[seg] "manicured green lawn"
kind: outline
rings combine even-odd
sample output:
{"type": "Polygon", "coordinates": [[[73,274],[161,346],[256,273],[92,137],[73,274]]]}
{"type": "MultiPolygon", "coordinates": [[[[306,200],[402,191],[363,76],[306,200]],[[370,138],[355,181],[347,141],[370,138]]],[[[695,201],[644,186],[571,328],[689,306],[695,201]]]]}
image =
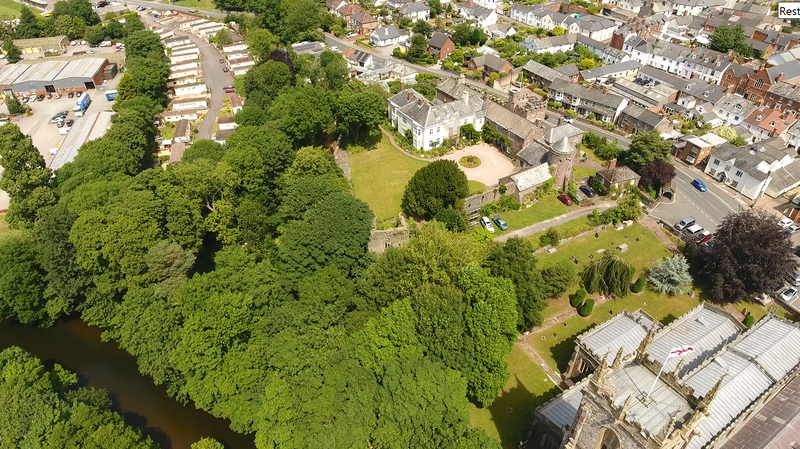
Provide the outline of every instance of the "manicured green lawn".
{"type": "Polygon", "coordinates": [[[551,195],[540,200],[528,208],[523,208],[516,211],[511,211],[499,214],[507,223],[509,227],[505,232],[509,232],[562,215],[574,210],[574,207],[570,208],[559,201],[556,195],[551,195]]]}
{"type": "Polygon", "coordinates": [[[593,176],[596,174],[597,170],[585,167],[579,166],[573,166],[573,175],[577,178],[593,176]]]}
{"type": "MultiPolygon", "coordinates": [[[[6,16],[10,19],[14,19],[19,17],[23,4],[17,2],[12,0],[0,0],[0,16],[6,16]]],[[[29,7],[37,17],[42,11],[36,8],[29,7]]]]}
{"type": "MultiPolygon", "coordinates": [[[[217,9],[213,2],[210,0],[183,0],[179,1],[174,1],[172,4],[175,6],[203,9],[217,9]]],[[[160,3],[166,4],[170,4],[170,0],[164,0],[160,3]]]]}
{"type": "Polygon", "coordinates": [[[468,182],[469,185],[470,195],[477,194],[479,194],[485,192],[487,188],[486,185],[478,181],[470,180],[468,182]]]}
{"type": "Polygon", "coordinates": [[[503,446],[507,448],[516,447],[521,438],[523,431],[530,422],[532,411],[561,391],[549,380],[542,369],[531,361],[525,352],[515,345],[510,354],[506,357],[511,374],[504,388],[489,408],[480,409],[470,403],[470,427],[484,429],[490,437],[500,440],[503,446]]]}
{"type": "MultiPolygon", "coordinates": [[[[592,325],[605,321],[614,314],[626,309],[630,312],[641,308],[658,320],[671,321],[699,304],[699,294],[692,298],[687,295],[672,297],[655,293],[648,288],[639,295],[629,294],[625,297],[615,299],[596,307],[589,317],[576,316],[563,323],[532,335],[530,340],[541,356],[557,370],[564,371],[574,348],[574,339],[592,325]]],[[[651,259],[658,259],[671,254],[650,231],[637,223],[630,227],[617,232],[611,226],[597,238],[591,235],[559,247],[556,253],[537,256],[543,267],[575,256],[579,262],[577,268],[579,272],[591,262],[587,256],[592,253],[596,259],[603,256],[594,252],[601,248],[617,253],[637,269],[634,279],[643,274],[652,264],[651,259]],[[613,249],[621,243],[627,243],[630,249],[622,255],[613,249]]],[[[568,295],[551,300],[544,314],[548,317],[570,308],[568,295]]],[[[579,287],[575,285],[567,293],[573,293],[579,287]]],[[[589,295],[596,299],[598,295],[589,295]]]]}
{"type": "MultiPolygon", "coordinates": [[[[554,227],[559,231],[561,240],[575,236],[594,227],[585,216],[565,223],[554,227]]],[[[544,234],[547,231],[543,231],[524,238],[531,242],[535,248],[540,248],[540,236],[544,234]]]]}
{"type": "Polygon", "coordinates": [[[350,154],[351,174],[356,196],[368,204],[379,222],[394,218],[401,210],[401,200],[405,187],[415,172],[427,164],[427,162],[408,157],[393,147],[386,136],[382,135],[381,140],[374,146],[367,150],[355,151],[350,154]]]}
{"type": "Polygon", "coordinates": [[[608,161],[606,161],[598,156],[589,148],[583,144],[579,144],[579,149],[578,154],[581,151],[585,152],[588,157],[592,159],[601,164],[603,164],[608,161]]]}

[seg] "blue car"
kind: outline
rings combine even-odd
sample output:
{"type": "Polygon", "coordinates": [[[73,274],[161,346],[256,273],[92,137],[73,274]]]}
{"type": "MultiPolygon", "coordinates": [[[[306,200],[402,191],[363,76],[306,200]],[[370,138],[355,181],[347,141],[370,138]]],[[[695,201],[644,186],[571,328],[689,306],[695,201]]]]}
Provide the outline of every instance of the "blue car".
{"type": "Polygon", "coordinates": [[[691,184],[701,192],[705,192],[707,189],[705,185],[702,181],[698,179],[694,179],[691,184]]]}

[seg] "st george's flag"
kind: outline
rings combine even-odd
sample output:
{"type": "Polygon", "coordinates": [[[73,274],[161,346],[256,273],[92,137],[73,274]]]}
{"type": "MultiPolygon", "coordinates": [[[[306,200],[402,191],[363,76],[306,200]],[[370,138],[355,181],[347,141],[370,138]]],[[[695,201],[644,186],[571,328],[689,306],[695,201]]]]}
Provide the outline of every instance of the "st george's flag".
{"type": "Polygon", "coordinates": [[[679,357],[684,355],[694,350],[694,348],[690,346],[681,346],[676,348],[672,348],[671,351],[668,356],[667,359],[675,357],[679,357]]]}

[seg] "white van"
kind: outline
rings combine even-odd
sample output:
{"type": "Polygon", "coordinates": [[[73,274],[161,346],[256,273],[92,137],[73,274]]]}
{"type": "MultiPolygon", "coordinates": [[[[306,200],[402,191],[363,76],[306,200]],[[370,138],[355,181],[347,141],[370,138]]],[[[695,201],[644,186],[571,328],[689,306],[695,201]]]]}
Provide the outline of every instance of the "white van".
{"type": "Polygon", "coordinates": [[[690,226],[694,224],[696,220],[695,219],[695,218],[691,216],[682,220],[674,225],[675,229],[679,231],[690,226]]]}
{"type": "Polygon", "coordinates": [[[72,128],[62,128],[59,130],[59,134],[64,135],[68,135],[71,129],[72,128]]]}
{"type": "Polygon", "coordinates": [[[685,232],[689,235],[695,235],[699,233],[705,229],[701,226],[696,224],[693,224],[685,229],[684,232],[685,232]]]}
{"type": "Polygon", "coordinates": [[[52,155],[56,155],[58,153],[59,149],[58,147],[54,147],[49,150],[49,153],[52,155]]]}
{"type": "Polygon", "coordinates": [[[110,47],[112,44],[112,42],[110,41],[104,41],[99,44],[100,47],[110,47]]]}

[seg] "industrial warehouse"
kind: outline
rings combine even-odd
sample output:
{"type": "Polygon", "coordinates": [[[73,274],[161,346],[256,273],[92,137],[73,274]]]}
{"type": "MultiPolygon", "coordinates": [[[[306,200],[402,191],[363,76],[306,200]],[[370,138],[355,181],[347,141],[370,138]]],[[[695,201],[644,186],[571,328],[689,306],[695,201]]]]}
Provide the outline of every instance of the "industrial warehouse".
{"type": "Polygon", "coordinates": [[[84,92],[103,84],[104,76],[104,70],[109,64],[106,58],[82,58],[71,61],[47,61],[31,64],[18,64],[8,65],[0,69],[0,89],[5,94],[12,93],[19,97],[53,93],[84,92]]]}

